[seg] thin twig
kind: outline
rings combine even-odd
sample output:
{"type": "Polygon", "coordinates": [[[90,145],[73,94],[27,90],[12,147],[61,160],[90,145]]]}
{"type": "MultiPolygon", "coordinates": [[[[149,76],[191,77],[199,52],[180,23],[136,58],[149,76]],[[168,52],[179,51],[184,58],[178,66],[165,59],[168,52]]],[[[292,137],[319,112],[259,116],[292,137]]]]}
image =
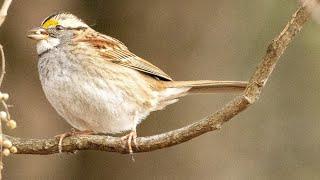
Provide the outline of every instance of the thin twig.
{"type": "Polygon", "coordinates": [[[0,10],[0,26],[2,25],[5,20],[5,19],[7,15],[8,10],[12,2],[12,0],[4,0],[3,4],[0,10]]]}
{"type": "MultiPolygon", "coordinates": [[[[0,43],[1,60],[1,66],[2,68],[0,76],[0,88],[1,86],[4,78],[5,72],[6,74],[5,69],[5,57],[3,47],[0,43]]],[[[2,179],[3,160],[3,147],[1,143],[0,146],[0,167],[1,165],[0,170],[0,180],[2,179]]],[[[0,118],[0,136],[2,143],[4,138],[3,137],[2,125],[2,121],[0,118]]],[[[1,17],[0,20],[1,22],[0,23],[0,27],[3,23],[4,19],[2,21],[1,17]]],[[[1,13],[1,9],[0,11],[1,13]]]]}
{"type": "MultiPolygon", "coordinates": [[[[137,138],[137,144],[138,148],[133,147],[134,152],[146,152],[168,147],[190,140],[207,132],[216,130],[221,128],[222,124],[228,121],[259,99],[261,92],[275,67],[276,64],[283,53],[296,35],[301,29],[305,23],[309,18],[309,14],[304,7],[301,7],[293,14],[292,18],[281,33],[272,41],[268,47],[265,55],[262,59],[262,61],[253,74],[246,89],[243,94],[237,97],[228,103],[222,108],[209,116],[199,121],[185,127],[161,134],[148,137],[141,137],[137,138]]],[[[93,135],[66,137],[63,142],[63,152],[72,152],[78,150],[95,150],[124,153],[128,153],[126,142],[117,137],[93,135]]],[[[49,154],[58,153],[58,139],[53,138],[49,139],[26,139],[7,136],[18,149],[18,154],[49,154]]]]}
{"type": "Polygon", "coordinates": [[[6,104],[5,100],[1,100],[1,103],[4,108],[5,112],[7,113],[7,117],[6,121],[10,120],[11,118],[11,116],[9,110],[9,105],[6,104]]]}
{"type": "Polygon", "coordinates": [[[1,62],[1,67],[0,82],[0,88],[1,86],[6,72],[5,70],[6,66],[5,68],[5,61],[6,63],[5,58],[3,47],[0,43],[1,62]]]}
{"type": "MultiPolygon", "coordinates": [[[[8,11],[9,8],[12,2],[12,0],[4,0],[4,1],[0,10],[0,27],[1,27],[6,18],[8,11]]],[[[3,48],[4,47],[0,44],[1,62],[1,66],[0,83],[0,88],[1,86],[6,72],[5,69],[5,62],[6,64],[5,56],[3,48]]],[[[0,159],[0,180],[2,179],[2,170],[3,166],[2,155],[2,144],[0,144],[0,154],[1,152],[0,159]]],[[[3,142],[3,138],[2,123],[0,119],[0,137],[3,142]]],[[[1,103],[6,105],[6,103],[2,101],[3,102],[1,103]]],[[[8,107],[6,106],[5,106],[6,108],[8,107]]]]}

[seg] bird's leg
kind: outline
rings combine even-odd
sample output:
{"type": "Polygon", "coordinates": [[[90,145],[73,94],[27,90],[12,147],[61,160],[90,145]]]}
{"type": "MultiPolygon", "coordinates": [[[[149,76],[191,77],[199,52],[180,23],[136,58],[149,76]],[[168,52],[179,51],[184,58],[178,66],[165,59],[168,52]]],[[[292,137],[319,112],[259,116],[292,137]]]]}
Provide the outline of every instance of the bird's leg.
{"type": "Polygon", "coordinates": [[[70,132],[68,132],[54,136],[57,138],[59,138],[58,149],[59,149],[59,153],[63,152],[62,151],[62,145],[63,139],[70,136],[81,135],[89,135],[95,133],[91,130],[77,131],[73,128],[72,128],[70,132]]]}
{"type": "Polygon", "coordinates": [[[135,127],[130,133],[121,137],[121,140],[126,140],[127,142],[128,147],[129,151],[129,152],[132,156],[133,152],[132,147],[132,141],[134,145],[137,149],[137,143],[136,141],[137,135],[135,127]]]}

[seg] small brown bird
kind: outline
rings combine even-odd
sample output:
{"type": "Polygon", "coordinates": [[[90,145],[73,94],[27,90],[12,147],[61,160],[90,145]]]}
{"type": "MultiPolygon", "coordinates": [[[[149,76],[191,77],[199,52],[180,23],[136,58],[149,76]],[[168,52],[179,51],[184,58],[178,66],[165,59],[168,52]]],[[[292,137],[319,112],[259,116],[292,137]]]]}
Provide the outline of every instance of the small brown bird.
{"type": "Polygon", "coordinates": [[[75,128],[83,132],[87,131],[91,131],[95,133],[111,133],[130,132],[122,138],[126,139],[128,143],[129,152],[132,153],[131,141],[135,144],[137,135],[136,130],[137,125],[148,116],[150,112],[160,110],[170,104],[177,102],[180,97],[191,94],[241,91],[245,89],[247,82],[239,81],[213,81],[209,80],[191,81],[175,81],[160,69],[149,62],[132,53],[123,43],[116,39],[106,35],[97,32],[91,28],[81,20],[72,14],[66,13],[60,13],[49,16],[42,22],[40,27],[34,29],[29,32],[28,37],[37,41],[37,52],[39,56],[38,68],[42,87],[47,98],[54,108],[63,118],[75,128]]]}

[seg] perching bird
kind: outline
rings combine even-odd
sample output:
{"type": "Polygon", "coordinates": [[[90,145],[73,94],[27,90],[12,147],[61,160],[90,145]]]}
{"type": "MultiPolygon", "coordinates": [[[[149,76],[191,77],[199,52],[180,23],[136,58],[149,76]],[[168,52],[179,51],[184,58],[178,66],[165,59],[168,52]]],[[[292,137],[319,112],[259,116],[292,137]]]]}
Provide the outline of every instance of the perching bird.
{"type": "MultiPolygon", "coordinates": [[[[137,125],[148,116],[150,112],[160,110],[169,105],[177,102],[180,97],[191,94],[241,91],[245,89],[247,82],[239,81],[213,81],[209,80],[191,81],[175,81],[168,75],[156,66],[132,53],[123,43],[116,39],[98,32],[94,30],[74,15],[67,13],[60,13],[49,16],[42,22],[40,27],[33,29],[29,32],[28,37],[37,41],[37,52],[39,57],[38,68],[41,82],[44,93],[51,104],[62,117],[75,128],[83,132],[90,131],[96,133],[111,133],[130,132],[122,138],[127,140],[129,152],[132,153],[131,140],[135,144],[137,125]]],[[[61,142],[64,136],[61,136],[61,142]]]]}

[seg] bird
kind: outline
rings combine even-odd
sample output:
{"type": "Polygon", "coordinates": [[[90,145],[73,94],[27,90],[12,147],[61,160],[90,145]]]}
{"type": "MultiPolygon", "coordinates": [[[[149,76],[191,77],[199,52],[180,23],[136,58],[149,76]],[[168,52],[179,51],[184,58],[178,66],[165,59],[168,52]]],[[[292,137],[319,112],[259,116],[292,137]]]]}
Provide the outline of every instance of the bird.
{"type": "MultiPolygon", "coordinates": [[[[151,112],[161,110],[167,106],[176,102],[183,96],[203,93],[234,92],[242,92],[247,86],[247,81],[219,81],[207,80],[175,81],[161,69],[144,59],[131,52],[125,44],[113,37],[97,32],[78,17],[68,12],[54,13],[43,20],[40,26],[32,29],[28,32],[27,37],[36,41],[36,47],[38,58],[38,65],[39,77],[44,94],[57,113],[65,119],[73,128],[77,129],[79,133],[84,132],[113,134],[124,133],[121,139],[125,140],[129,153],[133,153],[132,145],[137,146],[137,127],[151,112]]],[[[71,134],[65,133],[60,136],[59,150],[64,137],[71,134]]]]}

